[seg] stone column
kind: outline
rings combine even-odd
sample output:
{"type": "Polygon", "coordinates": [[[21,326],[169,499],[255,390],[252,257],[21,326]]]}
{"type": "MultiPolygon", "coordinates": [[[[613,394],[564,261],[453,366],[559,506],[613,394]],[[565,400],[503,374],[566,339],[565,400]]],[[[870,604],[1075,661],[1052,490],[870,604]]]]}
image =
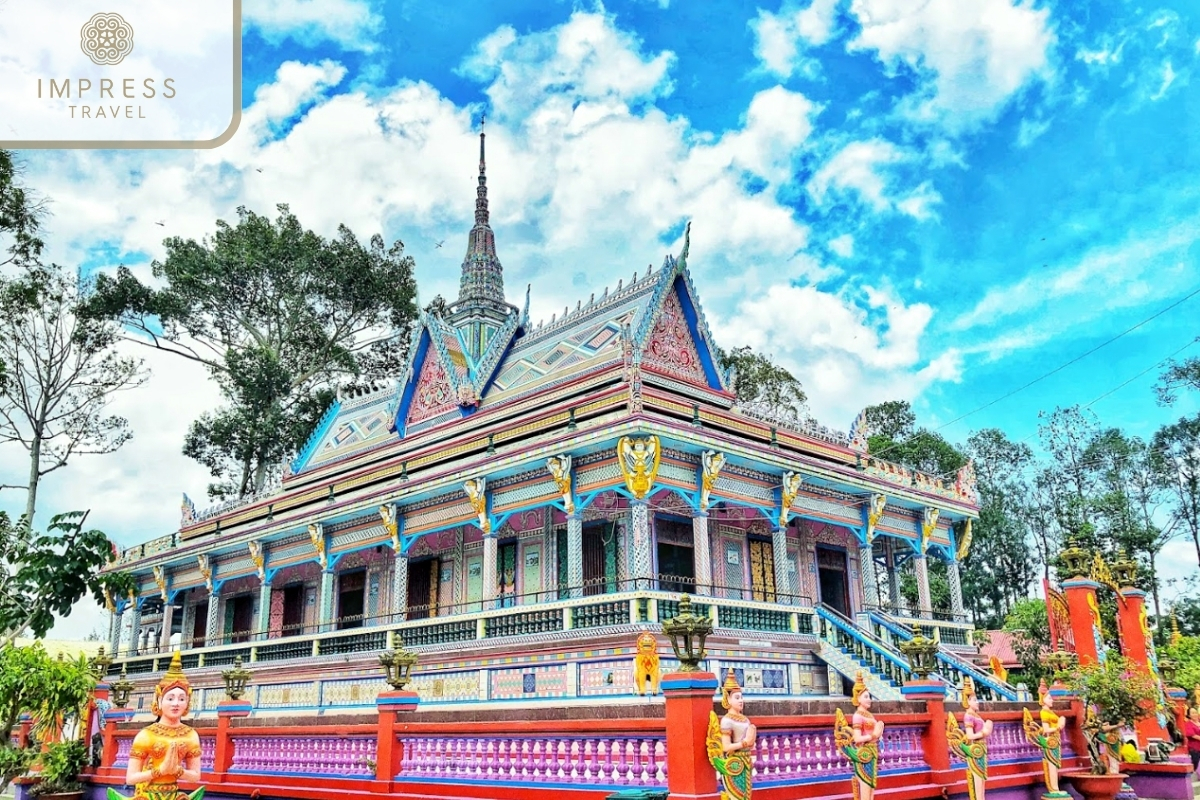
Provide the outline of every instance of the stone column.
{"type": "Polygon", "coordinates": [[[918,589],[918,615],[924,619],[932,619],[932,604],[928,571],[927,558],[924,553],[914,553],[912,561],[914,566],[918,589]]]}
{"type": "Polygon", "coordinates": [[[712,569],[710,539],[708,529],[708,513],[700,513],[693,517],[693,540],[694,568],[696,583],[696,591],[698,595],[712,595],[712,569]]]}
{"type": "Polygon", "coordinates": [[[651,544],[648,503],[644,500],[632,500],[631,505],[632,528],[631,533],[631,576],[634,580],[634,588],[647,589],[654,587],[652,568],[651,544]]]}
{"type": "Polygon", "coordinates": [[[141,636],[141,608],[139,599],[135,599],[132,603],[133,609],[132,608],[131,632],[129,650],[129,655],[137,655],[141,636]]]}
{"type": "Polygon", "coordinates": [[[947,577],[949,586],[951,609],[956,622],[964,621],[965,611],[961,583],[960,568],[957,559],[947,560],[947,577]]]}
{"type": "Polygon", "coordinates": [[[567,581],[570,588],[570,597],[583,597],[583,592],[582,586],[583,580],[583,519],[577,512],[567,516],[567,581]]]}
{"type": "MultiPolygon", "coordinates": [[[[1147,675],[1155,682],[1159,682],[1157,667],[1158,661],[1151,634],[1144,628],[1146,592],[1131,586],[1124,586],[1119,590],[1122,601],[1117,604],[1118,625],[1117,625],[1120,648],[1124,656],[1133,664],[1135,669],[1147,675]]],[[[1144,747],[1151,737],[1171,741],[1156,715],[1137,722],[1136,727],[1140,744],[1144,747]]]]}
{"type": "Polygon", "coordinates": [[[483,536],[483,583],[482,606],[484,610],[496,608],[496,601],[499,593],[498,574],[498,545],[497,536],[493,533],[488,533],[483,536]]]}
{"type": "Polygon", "coordinates": [[[186,650],[197,647],[197,644],[191,640],[190,634],[194,631],[194,619],[196,611],[195,605],[189,602],[189,593],[185,591],[183,602],[183,612],[181,626],[181,648],[186,650]]]}
{"type": "Polygon", "coordinates": [[[319,621],[318,633],[324,633],[333,629],[334,603],[334,574],[332,570],[326,569],[321,572],[320,594],[319,621]]]}
{"type": "Polygon", "coordinates": [[[864,605],[870,608],[880,606],[878,578],[873,555],[873,545],[860,545],[859,550],[859,564],[862,580],[864,605]]]}
{"type": "Polygon", "coordinates": [[[408,578],[408,557],[396,551],[394,556],[391,607],[394,622],[405,621],[407,612],[408,578]]]}
{"type": "Polygon", "coordinates": [[[110,619],[109,652],[118,657],[120,653],[120,643],[122,630],[124,606],[120,605],[115,605],[115,610],[110,615],[110,619]]]}
{"type": "Polygon", "coordinates": [[[774,579],[776,595],[775,602],[793,604],[792,592],[789,572],[787,568],[788,562],[787,542],[786,538],[787,528],[783,527],[773,526],[772,535],[772,548],[774,579]]]}
{"type": "Polygon", "coordinates": [[[169,649],[170,643],[171,631],[173,624],[174,604],[168,599],[163,602],[162,623],[161,631],[157,644],[158,649],[165,652],[169,649]]]}
{"type": "Polygon", "coordinates": [[[888,600],[891,613],[897,613],[901,606],[900,578],[895,556],[895,541],[889,537],[885,542],[885,556],[888,585],[888,600]]]}
{"type": "Polygon", "coordinates": [[[205,646],[211,647],[220,645],[223,633],[218,624],[220,604],[219,591],[215,590],[209,593],[206,612],[206,625],[205,646]]]}
{"type": "Polygon", "coordinates": [[[258,607],[258,629],[256,638],[260,640],[265,640],[269,638],[270,628],[271,583],[265,578],[260,582],[260,587],[258,607]]]}

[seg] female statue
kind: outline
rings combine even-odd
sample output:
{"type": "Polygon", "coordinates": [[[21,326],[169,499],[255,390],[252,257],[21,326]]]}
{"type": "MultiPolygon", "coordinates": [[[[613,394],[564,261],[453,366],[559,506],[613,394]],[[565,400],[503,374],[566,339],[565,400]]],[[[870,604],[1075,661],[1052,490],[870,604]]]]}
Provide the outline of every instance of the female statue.
{"type": "Polygon", "coordinates": [[[960,754],[967,766],[967,785],[969,800],[984,800],[988,767],[987,739],[991,736],[993,725],[992,721],[983,719],[979,714],[979,704],[972,678],[966,677],[962,691],[962,704],[965,711],[961,730],[953,713],[948,713],[947,724],[947,734],[952,750],[960,754]]]}
{"type": "Polygon", "coordinates": [[[1089,748],[1092,759],[1098,765],[1103,764],[1106,772],[1110,774],[1116,774],[1120,772],[1121,754],[1121,724],[1108,724],[1101,721],[1094,707],[1089,706],[1086,717],[1084,729],[1088,736],[1089,748]]]}
{"type": "Polygon", "coordinates": [[[865,685],[861,671],[858,671],[851,699],[857,705],[851,723],[848,723],[841,709],[837,709],[835,720],[835,741],[839,749],[849,760],[853,769],[852,788],[854,800],[872,800],[877,783],[879,750],[878,743],[883,734],[884,722],[875,720],[870,710],[872,702],[871,696],[865,685]]]}
{"type": "Polygon", "coordinates": [[[749,800],[751,793],[753,762],[753,750],[756,739],[756,728],[744,714],[744,700],[742,689],[737,682],[733,669],[729,669],[722,687],[722,707],[727,710],[719,722],[715,712],[710,712],[710,721],[706,745],[710,762],[719,774],[722,786],[721,800],[749,800]]]}
{"type": "Polygon", "coordinates": [[[1062,765],[1062,733],[1067,719],[1058,715],[1053,711],[1053,698],[1047,685],[1043,679],[1039,688],[1039,698],[1041,706],[1039,723],[1035,723],[1028,708],[1024,709],[1024,724],[1027,740],[1042,750],[1044,779],[1048,792],[1044,797],[1070,797],[1067,793],[1060,790],[1058,781],[1059,771],[1062,765]]]}
{"type": "MultiPolygon", "coordinates": [[[[205,793],[203,786],[189,795],[179,790],[177,784],[179,780],[199,782],[201,749],[198,735],[194,729],[182,723],[182,717],[189,711],[192,689],[182,669],[180,652],[176,651],[168,669],[156,688],[150,712],[158,716],[158,721],[140,730],[132,742],[125,782],[136,787],[132,800],[199,800],[205,793]]],[[[114,790],[109,789],[108,800],[126,800],[114,790]]]]}

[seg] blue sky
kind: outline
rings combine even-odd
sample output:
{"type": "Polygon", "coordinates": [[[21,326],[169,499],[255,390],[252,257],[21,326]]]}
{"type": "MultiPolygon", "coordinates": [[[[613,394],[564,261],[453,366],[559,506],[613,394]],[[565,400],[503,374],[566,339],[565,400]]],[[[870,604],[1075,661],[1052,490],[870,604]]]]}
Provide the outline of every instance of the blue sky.
{"type": "MultiPolygon", "coordinates": [[[[287,201],[304,223],[329,234],[343,221],[362,237],[401,238],[417,260],[422,298],[456,294],[459,264],[473,208],[477,121],[487,111],[492,216],[510,299],[518,303],[531,282],[533,316],[547,318],[679,249],[683,221],[694,221],[690,264],[717,339],[770,353],[803,380],[816,418],[842,430],[870,402],[911,399],[924,423],[938,427],[998,398],[1155,314],[1200,287],[1199,111],[1192,83],[1200,60],[1200,18],[1183,0],[1147,3],[1008,0],[766,0],[762,3],[628,0],[601,5],[546,2],[377,3],[370,0],[245,0],[244,119],[232,142],[209,152],[28,152],[29,180],[53,200],[51,257],[101,270],[122,262],[144,271],[166,235],[203,236],[242,203],[262,212],[287,201]]],[[[152,381],[117,407],[135,421],[134,440],[115,456],[80,462],[49,487],[48,504],[86,486],[100,498],[95,517],[125,545],[174,530],[180,491],[202,497],[207,476],[178,453],[188,421],[218,401],[201,371],[151,356],[152,381]]],[[[990,425],[1033,443],[1039,410],[1089,401],[1146,372],[1093,407],[1102,422],[1142,435],[1199,405],[1189,398],[1169,410],[1156,405],[1151,388],[1165,357],[1196,355],[1198,295],[1044,382],[943,429],[953,441],[990,425]]]]}

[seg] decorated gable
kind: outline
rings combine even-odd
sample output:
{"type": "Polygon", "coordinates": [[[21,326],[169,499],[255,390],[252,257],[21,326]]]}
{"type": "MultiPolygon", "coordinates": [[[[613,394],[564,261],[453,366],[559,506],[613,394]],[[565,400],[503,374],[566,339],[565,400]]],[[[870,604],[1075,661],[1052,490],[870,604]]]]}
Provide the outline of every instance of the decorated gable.
{"type": "Polygon", "coordinates": [[[457,408],[456,396],[448,375],[433,350],[429,348],[426,352],[408,410],[404,428],[406,432],[413,426],[440,416],[457,408]]]}
{"type": "Polygon", "coordinates": [[[371,448],[391,440],[394,436],[391,426],[394,413],[394,389],[388,389],[334,404],[327,413],[326,418],[319,423],[309,443],[293,463],[293,471],[300,471],[323,465],[371,448]]]}
{"type": "Polygon", "coordinates": [[[707,384],[707,378],[677,291],[672,290],[666,295],[644,349],[643,363],[671,375],[699,384],[707,384]]]}

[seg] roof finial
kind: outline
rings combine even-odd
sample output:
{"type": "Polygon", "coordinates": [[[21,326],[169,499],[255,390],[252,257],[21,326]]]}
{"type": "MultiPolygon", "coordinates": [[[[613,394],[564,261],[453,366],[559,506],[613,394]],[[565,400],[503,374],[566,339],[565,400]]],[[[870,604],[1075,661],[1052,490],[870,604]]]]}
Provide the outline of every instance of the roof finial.
{"type": "Polygon", "coordinates": [[[529,315],[530,303],[531,283],[527,285],[527,289],[524,306],[520,321],[521,328],[529,329],[530,319],[529,315]]]}
{"type": "Polygon", "coordinates": [[[686,225],[685,230],[685,239],[682,251],[677,262],[677,271],[681,272],[685,269],[690,247],[690,229],[691,221],[689,220],[686,225]]]}
{"type": "Polygon", "coordinates": [[[458,304],[483,302],[502,306],[505,304],[503,286],[502,268],[496,254],[494,234],[490,227],[486,177],[485,134],[484,129],[486,118],[485,113],[481,116],[480,133],[479,169],[475,210],[475,224],[469,234],[467,252],[463,263],[458,304]]]}

